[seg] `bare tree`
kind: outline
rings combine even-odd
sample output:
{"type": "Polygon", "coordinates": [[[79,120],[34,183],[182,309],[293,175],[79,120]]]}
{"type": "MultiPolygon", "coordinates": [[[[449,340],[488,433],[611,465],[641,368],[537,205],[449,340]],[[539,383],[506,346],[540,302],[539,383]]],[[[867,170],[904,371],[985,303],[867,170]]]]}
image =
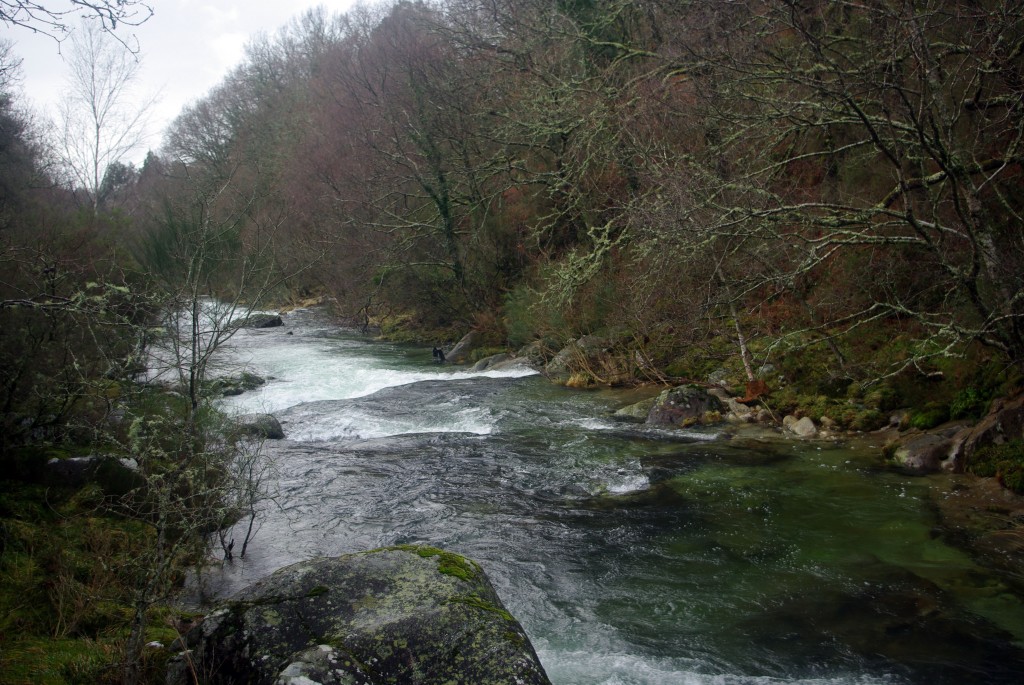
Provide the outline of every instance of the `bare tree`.
{"type": "Polygon", "coordinates": [[[0,0],[0,22],[12,28],[17,27],[36,33],[48,35],[59,41],[71,32],[69,22],[77,18],[89,19],[96,22],[102,31],[113,32],[120,26],[139,26],[153,16],[153,10],[148,0],[50,0],[44,3],[31,0],[0,0]]]}
{"type": "Polygon", "coordinates": [[[72,47],[68,60],[69,70],[66,93],[60,104],[60,120],[55,147],[70,183],[84,191],[94,212],[99,210],[103,181],[108,169],[120,164],[131,153],[139,149],[145,141],[148,115],[157,96],[138,98],[136,88],[141,63],[135,55],[93,23],[85,23],[71,35],[72,47]]]}

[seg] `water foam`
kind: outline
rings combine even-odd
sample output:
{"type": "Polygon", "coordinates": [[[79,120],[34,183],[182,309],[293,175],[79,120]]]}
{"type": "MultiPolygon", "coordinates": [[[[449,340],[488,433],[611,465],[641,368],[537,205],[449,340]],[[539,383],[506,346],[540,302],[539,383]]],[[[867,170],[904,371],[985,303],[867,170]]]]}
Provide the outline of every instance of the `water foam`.
{"type": "MultiPolygon", "coordinates": [[[[504,370],[456,371],[443,367],[424,369],[402,369],[387,366],[382,360],[351,354],[343,343],[335,340],[291,340],[273,332],[265,344],[247,345],[245,355],[235,350],[233,356],[234,365],[268,378],[268,384],[242,395],[222,400],[221,406],[230,413],[239,414],[256,412],[273,413],[304,403],[328,400],[344,400],[368,396],[385,389],[424,381],[445,380],[455,381],[478,378],[518,378],[537,374],[536,370],[520,367],[504,370]]],[[[254,342],[245,338],[262,335],[249,332],[240,342],[254,342]]]]}
{"type": "Polygon", "coordinates": [[[702,673],[695,669],[701,666],[693,660],[649,657],[619,652],[569,651],[546,648],[537,648],[538,655],[550,679],[556,683],[585,683],[589,685],[895,685],[902,681],[892,676],[838,675],[830,677],[790,678],[702,673]]]}
{"type": "Polygon", "coordinates": [[[357,410],[341,414],[329,412],[313,421],[306,417],[294,428],[288,430],[288,437],[294,440],[312,442],[328,442],[342,440],[373,439],[425,433],[466,433],[480,435],[488,435],[494,431],[494,419],[485,408],[465,408],[445,417],[424,418],[421,414],[414,417],[395,417],[364,413],[357,410]]]}

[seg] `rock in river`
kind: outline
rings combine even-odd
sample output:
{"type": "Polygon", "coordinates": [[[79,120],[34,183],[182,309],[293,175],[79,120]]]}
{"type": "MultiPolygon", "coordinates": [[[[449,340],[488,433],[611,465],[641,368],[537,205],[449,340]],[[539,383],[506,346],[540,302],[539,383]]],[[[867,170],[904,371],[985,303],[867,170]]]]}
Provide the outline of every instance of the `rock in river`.
{"type": "Polygon", "coordinates": [[[234,430],[239,435],[257,439],[270,439],[274,440],[283,439],[285,435],[281,424],[272,414],[245,414],[234,418],[234,430]]]}
{"type": "Polygon", "coordinates": [[[659,396],[647,415],[647,423],[655,425],[685,427],[696,425],[710,425],[720,422],[723,406],[720,400],[705,389],[690,385],[684,385],[665,390],[659,396]]]}
{"type": "MultiPolygon", "coordinates": [[[[476,685],[551,685],[522,627],[504,608],[480,567],[462,556],[427,547],[400,547],[296,563],[264,578],[212,613],[188,637],[192,660],[199,673],[210,673],[209,683],[357,685],[472,683],[476,685]]],[[[190,683],[184,659],[172,660],[168,683],[190,683]]]]}

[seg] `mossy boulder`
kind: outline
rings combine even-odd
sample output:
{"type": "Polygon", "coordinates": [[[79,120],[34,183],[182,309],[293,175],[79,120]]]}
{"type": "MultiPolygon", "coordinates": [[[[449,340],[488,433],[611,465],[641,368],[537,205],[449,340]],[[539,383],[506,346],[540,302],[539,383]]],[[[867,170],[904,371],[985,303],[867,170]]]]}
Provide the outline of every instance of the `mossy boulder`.
{"type": "Polygon", "coordinates": [[[688,427],[698,425],[712,425],[721,422],[725,408],[721,401],[704,388],[691,385],[685,385],[665,390],[658,397],[648,414],[646,422],[653,425],[681,427],[688,427]]]}
{"type": "Polygon", "coordinates": [[[243,372],[236,375],[217,378],[210,381],[207,384],[208,391],[212,394],[224,396],[236,396],[257,388],[265,384],[267,380],[257,375],[247,372],[243,372]]]}
{"type": "Polygon", "coordinates": [[[619,409],[613,413],[613,419],[626,422],[641,423],[645,422],[651,410],[657,401],[658,397],[651,397],[626,406],[619,409]]]}
{"type": "MultiPolygon", "coordinates": [[[[209,615],[188,639],[194,666],[212,683],[318,683],[322,685],[378,685],[391,684],[440,685],[447,683],[549,685],[548,679],[522,627],[503,607],[479,565],[458,555],[427,547],[401,547],[302,562],[283,569],[250,587],[209,615]]],[[[184,658],[173,660],[168,677],[169,683],[190,683],[184,658]]]]}

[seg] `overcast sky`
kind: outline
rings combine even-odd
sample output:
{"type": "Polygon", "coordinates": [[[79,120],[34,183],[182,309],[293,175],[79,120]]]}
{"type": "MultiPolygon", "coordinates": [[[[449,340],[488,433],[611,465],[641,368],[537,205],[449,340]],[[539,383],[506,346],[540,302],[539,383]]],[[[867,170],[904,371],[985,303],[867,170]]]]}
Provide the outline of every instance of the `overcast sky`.
{"type": "MultiPolygon", "coordinates": [[[[343,12],[356,3],[352,0],[151,0],[154,16],[138,28],[127,27],[118,34],[137,37],[142,61],[140,92],[161,92],[161,97],[153,112],[149,147],[155,149],[160,145],[162,131],[185,105],[202,97],[242,60],[244,47],[251,37],[262,32],[272,35],[290,20],[312,7],[323,6],[332,14],[343,12]]],[[[55,105],[65,81],[67,69],[55,40],[25,30],[0,26],[0,33],[14,42],[14,52],[23,59],[23,89],[29,102],[37,111],[55,114],[55,105]]],[[[145,157],[145,150],[131,156],[136,163],[145,157]]]]}

